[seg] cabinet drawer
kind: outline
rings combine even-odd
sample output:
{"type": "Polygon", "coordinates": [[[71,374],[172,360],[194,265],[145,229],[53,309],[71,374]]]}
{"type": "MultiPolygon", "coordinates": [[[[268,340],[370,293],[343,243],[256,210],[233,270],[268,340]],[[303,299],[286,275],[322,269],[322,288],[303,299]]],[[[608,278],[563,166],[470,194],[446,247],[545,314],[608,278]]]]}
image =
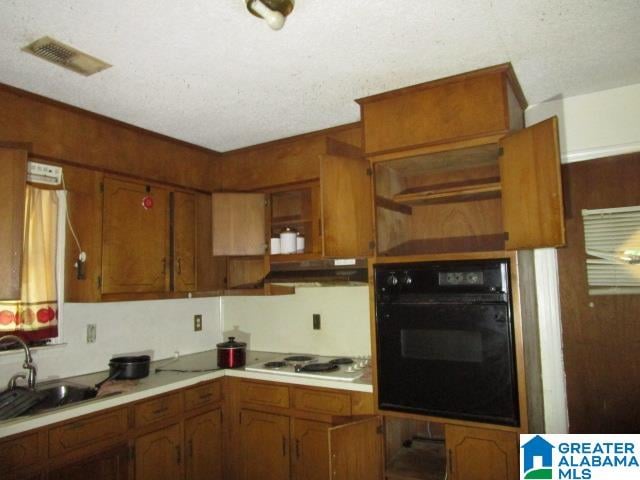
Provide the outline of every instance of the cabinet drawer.
{"type": "Polygon", "coordinates": [[[213,382],[186,390],[184,393],[184,407],[185,411],[191,410],[203,406],[217,402],[221,400],[221,389],[220,382],[213,382]]]}
{"type": "Polygon", "coordinates": [[[49,454],[51,457],[66,453],[72,450],[83,447],[90,446],[98,442],[106,441],[110,439],[117,439],[126,433],[128,425],[127,418],[127,412],[124,408],[112,412],[89,418],[78,420],[59,427],[54,428],[49,431],[49,454]]]}
{"type": "Polygon", "coordinates": [[[295,388],[294,393],[294,407],[299,410],[303,410],[311,412],[333,415],[347,416],[351,415],[351,398],[349,394],[345,393],[326,391],[311,390],[299,388],[295,388]]]}
{"type": "Polygon", "coordinates": [[[39,450],[38,433],[28,435],[2,442],[0,442],[0,473],[7,472],[33,464],[41,458],[41,453],[39,450]]]}
{"type": "Polygon", "coordinates": [[[288,387],[279,385],[271,385],[253,382],[243,382],[241,388],[241,401],[246,402],[277,407],[288,408],[290,404],[288,387]]]}
{"type": "Polygon", "coordinates": [[[168,395],[150,400],[136,405],[135,410],[135,426],[140,427],[145,426],[164,419],[179,415],[181,412],[181,396],[179,392],[174,394],[168,395]]]}

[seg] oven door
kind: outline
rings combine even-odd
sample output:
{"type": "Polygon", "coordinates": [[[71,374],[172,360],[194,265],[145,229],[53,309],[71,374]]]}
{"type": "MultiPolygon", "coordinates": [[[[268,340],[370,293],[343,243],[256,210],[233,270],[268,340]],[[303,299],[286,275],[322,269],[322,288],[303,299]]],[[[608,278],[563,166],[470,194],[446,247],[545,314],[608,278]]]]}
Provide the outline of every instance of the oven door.
{"type": "Polygon", "coordinates": [[[379,405],[381,409],[404,411],[444,417],[519,426],[518,398],[510,310],[507,303],[487,304],[462,304],[404,303],[400,300],[377,305],[377,356],[379,405]]]}

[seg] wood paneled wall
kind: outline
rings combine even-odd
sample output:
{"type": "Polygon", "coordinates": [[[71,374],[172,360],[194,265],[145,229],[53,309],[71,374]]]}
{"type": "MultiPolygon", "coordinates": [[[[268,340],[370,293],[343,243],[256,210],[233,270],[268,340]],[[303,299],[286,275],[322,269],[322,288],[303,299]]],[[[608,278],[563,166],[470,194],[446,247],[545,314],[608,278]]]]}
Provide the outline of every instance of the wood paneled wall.
{"type": "Polygon", "coordinates": [[[72,162],[80,166],[93,167],[207,191],[220,188],[220,177],[216,160],[221,155],[217,152],[176,140],[11,87],[0,84],[0,141],[29,143],[32,147],[31,152],[34,156],[40,156],[53,160],[72,162]]]}
{"type": "Polygon", "coordinates": [[[558,249],[563,336],[570,428],[571,433],[637,433],[640,429],[640,295],[589,296],[588,292],[582,216],[580,210],[640,205],[640,153],[626,155],[564,165],[562,170],[565,196],[567,247],[558,249]]]}

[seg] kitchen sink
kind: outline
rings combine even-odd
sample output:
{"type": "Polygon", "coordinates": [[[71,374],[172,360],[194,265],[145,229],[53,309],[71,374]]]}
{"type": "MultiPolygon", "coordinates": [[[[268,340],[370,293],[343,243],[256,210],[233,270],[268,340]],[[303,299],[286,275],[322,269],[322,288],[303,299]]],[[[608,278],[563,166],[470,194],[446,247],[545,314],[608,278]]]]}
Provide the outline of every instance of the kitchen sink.
{"type": "Polygon", "coordinates": [[[65,383],[57,383],[55,384],[45,384],[36,386],[36,390],[43,394],[43,399],[30,409],[26,414],[38,413],[42,411],[64,406],[91,399],[96,397],[97,392],[94,388],[75,384],[65,383]]]}

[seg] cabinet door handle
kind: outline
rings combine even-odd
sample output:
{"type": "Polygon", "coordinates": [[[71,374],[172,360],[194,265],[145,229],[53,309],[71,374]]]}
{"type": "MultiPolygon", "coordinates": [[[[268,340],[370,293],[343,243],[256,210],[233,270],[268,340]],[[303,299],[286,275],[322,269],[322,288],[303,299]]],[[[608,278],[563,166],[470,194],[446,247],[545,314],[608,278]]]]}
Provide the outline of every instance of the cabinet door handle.
{"type": "Polygon", "coordinates": [[[283,456],[286,456],[286,438],[283,434],[282,439],[282,452],[283,456]]]}
{"type": "Polygon", "coordinates": [[[166,257],[163,257],[162,260],[162,274],[165,274],[166,272],[166,257]]]}
{"type": "Polygon", "coordinates": [[[448,463],[449,474],[450,480],[453,480],[453,467],[452,462],[453,464],[452,457],[452,453],[451,449],[448,449],[447,463],[448,463]]]}
{"type": "Polygon", "coordinates": [[[193,442],[194,441],[190,440],[188,442],[188,450],[187,455],[188,453],[189,458],[193,458],[193,442]]]}
{"type": "Polygon", "coordinates": [[[177,262],[177,273],[180,274],[182,273],[181,268],[181,259],[182,258],[178,257],[177,262]]]}
{"type": "Polygon", "coordinates": [[[177,464],[180,465],[181,463],[181,450],[180,446],[176,446],[175,448],[176,450],[176,454],[177,464]]]}
{"type": "Polygon", "coordinates": [[[299,439],[296,439],[295,447],[296,449],[296,458],[300,459],[300,444],[299,439]]]}
{"type": "Polygon", "coordinates": [[[212,397],[213,395],[212,391],[207,393],[201,393],[199,397],[201,400],[205,400],[212,397]]]}

